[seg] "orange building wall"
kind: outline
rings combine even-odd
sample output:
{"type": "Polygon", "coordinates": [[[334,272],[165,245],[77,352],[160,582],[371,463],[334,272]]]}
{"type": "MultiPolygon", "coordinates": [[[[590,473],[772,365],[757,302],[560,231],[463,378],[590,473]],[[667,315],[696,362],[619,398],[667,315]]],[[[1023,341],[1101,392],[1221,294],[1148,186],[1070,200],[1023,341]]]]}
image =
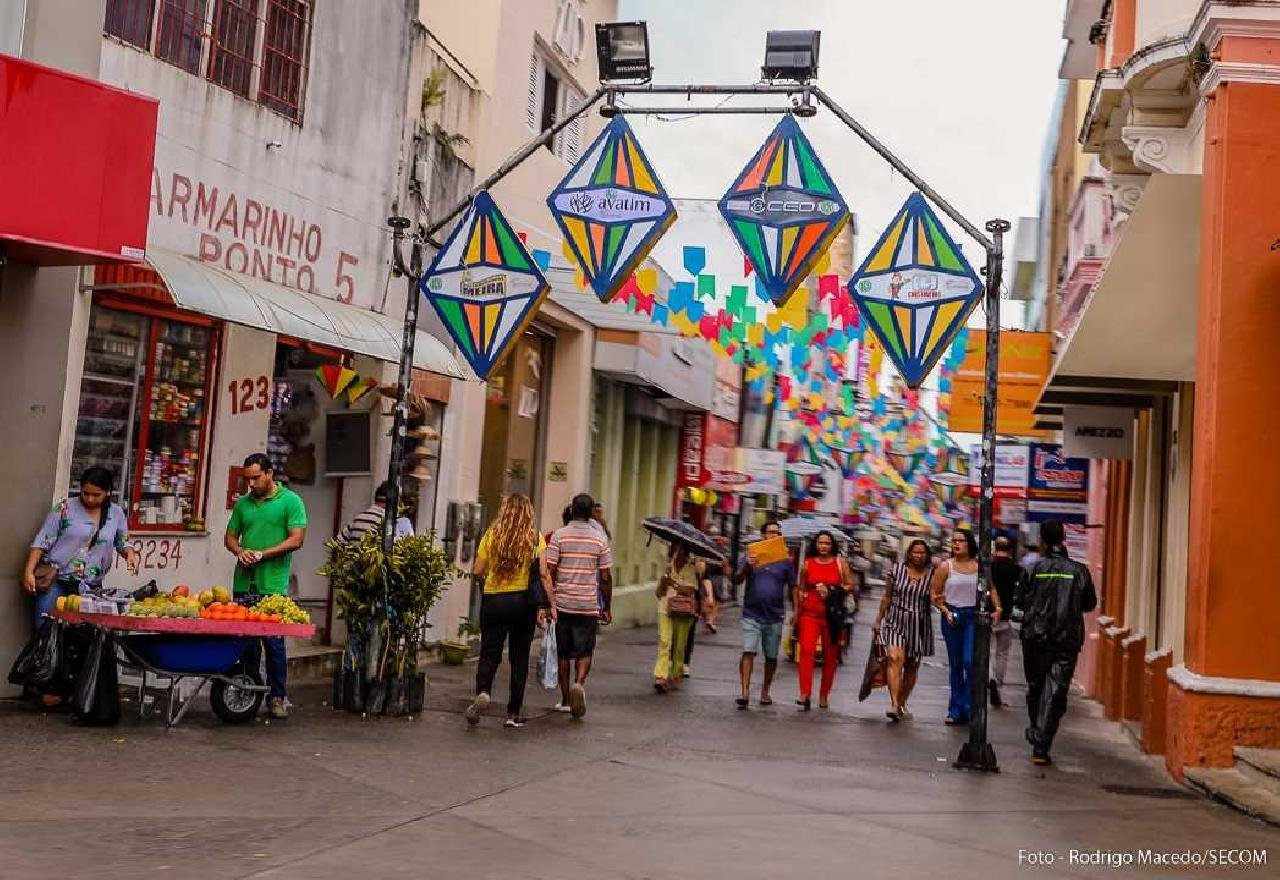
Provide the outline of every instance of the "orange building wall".
{"type": "Polygon", "coordinates": [[[1115,0],[1112,9],[1112,18],[1109,39],[1111,57],[1109,66],[1113,68],[1121,66],[1133,53],[1135,38],[1137,0],[1115,0]]]}
{"type": "Polygon", "coordinates": [[[1204,163],[1197,373],[1186,630],[1185,666],[1203,675],[1280,681],[1280,639],[1274,636],[1280,617],[1280,591],[1256,553],[1280,532],[1280,469],[1270,466],[1267,459],[1280,444],[1280,413],[1257,393],[1280,374],[1280,294],[1280,251],[1273,246],[1280,237],[1280,220],[1270,206],[1280,204],[1280,87],[1232,82],[1219,87],[1208,109],[1204,163]]]}

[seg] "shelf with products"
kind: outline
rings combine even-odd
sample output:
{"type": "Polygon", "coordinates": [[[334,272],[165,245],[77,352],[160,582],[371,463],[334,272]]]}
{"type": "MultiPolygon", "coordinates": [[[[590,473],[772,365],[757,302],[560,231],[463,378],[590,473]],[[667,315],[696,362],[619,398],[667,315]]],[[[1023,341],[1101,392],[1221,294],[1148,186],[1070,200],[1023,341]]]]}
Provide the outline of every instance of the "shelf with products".
{"type": "Polygon", "coordinates": [[[178,531],[195,522],[203,528],[203,492],[209,425],[210,382],[216,361],[218,336],[214,321],[107,296],[95,300],[91,311],[71,473],[73,488],[85,466],[102,465],[113,471],[122,490],[117,494],[129,513],[130,528],[154,531],[178,531]]]}

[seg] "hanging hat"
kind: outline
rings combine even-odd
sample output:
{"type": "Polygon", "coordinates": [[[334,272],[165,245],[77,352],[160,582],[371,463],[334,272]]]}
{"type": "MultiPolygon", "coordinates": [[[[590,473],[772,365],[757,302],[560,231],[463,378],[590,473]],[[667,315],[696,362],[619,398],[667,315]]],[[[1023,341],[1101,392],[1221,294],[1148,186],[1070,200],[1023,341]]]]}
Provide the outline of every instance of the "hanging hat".
{"type": "Polygon", "coordinates": [[[410,457],[421,460],[427,460],[437,458],[435,451],[425,446],[421,446],[414,449],[408,453],[410,457]]]}
{"type": "Polygon", "coordinates": [[[420,460],[408,474],[407,476],[413,479],[425,482],[432,479],[431,471],[425,460],[420,460]]]}
{"type": "Polygon", "coordinates": [[[434,428],[424,425],[410,429],[406,433],[406,438],[424,441],[434,441],[439,439],[438,433],[434,428]]]}

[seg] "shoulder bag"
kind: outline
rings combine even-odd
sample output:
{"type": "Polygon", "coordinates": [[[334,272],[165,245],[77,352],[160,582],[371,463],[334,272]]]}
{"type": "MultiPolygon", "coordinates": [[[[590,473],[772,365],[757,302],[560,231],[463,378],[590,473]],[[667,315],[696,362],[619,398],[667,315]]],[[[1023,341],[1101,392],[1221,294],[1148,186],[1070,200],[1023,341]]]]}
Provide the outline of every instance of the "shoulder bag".
{"type": "Polygon", "coordinates": [[[696,593],[684,593],[679,591],[678,582],[672,571],[668,569],[667,573],[663,575],[662,583],[667,589],[668,594],[666,598],[667,603],[666,612],[669,617],[678,618],[691,618],[697,615],[698,605],[696,593]]]}

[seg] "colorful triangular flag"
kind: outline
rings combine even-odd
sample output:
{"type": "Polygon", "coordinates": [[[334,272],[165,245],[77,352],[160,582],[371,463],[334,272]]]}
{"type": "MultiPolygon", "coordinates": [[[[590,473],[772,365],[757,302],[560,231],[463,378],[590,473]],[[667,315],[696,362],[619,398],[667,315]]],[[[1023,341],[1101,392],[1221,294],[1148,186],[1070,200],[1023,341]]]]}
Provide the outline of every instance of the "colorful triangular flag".
{"type": "Polygon", "coordinates": [[[567,249],[581,268],[589,284],[602,302],[609,302],[676,217],[676,210],[623,115],[614,117],[546,201],[564,236],[567,249]]]}
{"type": "Polygon", "coordinates": [[[549,288],[544,276],[487,191],[479,192],[421,279],[419,289],[438,314],[478,378],[486,379],[535,315],[549,288]]]}
{"type": "Polygon", "coordinates": [[[348,405],[353,405],[365,396],[371,390],[378,387],[378,379],[371,377],[366,377],[350,385],[346,391],[348,405]]]}
{"type": "Polygon", "coordinates": [[[848,292],[910,388],[919,386],[951,344],[983,292],[982,282],[922,195],[917,192],[910,196],[848,284],[848,292]]]}
{"type": "Polygon", "coordinates": [[[763,289],[777,306],[783,304],[809,274],[849,218],[848,207],[793,115],[784,116],[720,201],[719,208],[763,289]]]}
{"type": "Polygon", "coordinates": [[[324,364],[316,368],[315,374],[317,379],[326,389],[332,398],[336,398],[353,383],[358,379],[358,375],[355,371],[338,364],[324,364]]]}

